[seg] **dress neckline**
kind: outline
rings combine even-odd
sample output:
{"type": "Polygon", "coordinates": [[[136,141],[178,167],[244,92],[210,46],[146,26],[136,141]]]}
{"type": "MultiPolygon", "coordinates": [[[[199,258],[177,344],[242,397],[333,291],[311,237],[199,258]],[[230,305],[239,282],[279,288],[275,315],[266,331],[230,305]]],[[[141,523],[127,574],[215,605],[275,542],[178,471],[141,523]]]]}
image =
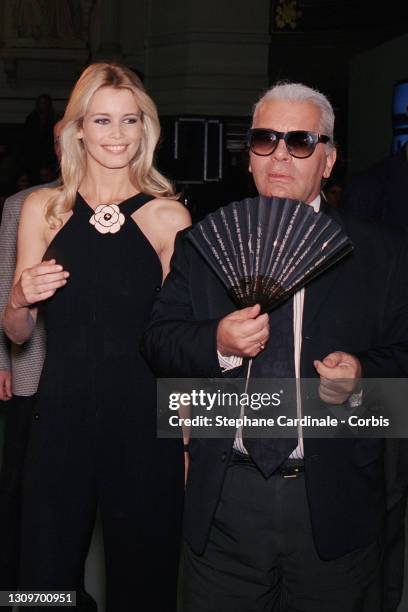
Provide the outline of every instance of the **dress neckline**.
{"type": "MultiPolygon", "coordinates": [[[[114,202],[110,204],[115,204],[119,206],[120,207],[126,203],[133,200],[134,199],[141,195],[143,195],[141,191],[131,196],[120,202],[114,202]]],[[[93,215],[94,214],[97,207],[93,208],[81,194],[78,190],[77,194],[80,200],[84,204],[91,210],[93,215]]],[[[108,205],[110,205],[109,204],[105,202],[101,202],[98,206],[101,204],[108,205]]]]}
{"type": "MultiPolygon", "coordinates": [[[[122,213],[126,216],[132,215],[135,212],[141,208],[148,202],[156,198],[154,197],[156,196],[148,195],[142,192],[133,195],[119,203],[117,205],[122,213]]],[[[93,216],[96,209],[93,209],[79,192],[77,192],[77,199],[82,206],[82,210],[88,212],[89,216],[93,216]]]]}

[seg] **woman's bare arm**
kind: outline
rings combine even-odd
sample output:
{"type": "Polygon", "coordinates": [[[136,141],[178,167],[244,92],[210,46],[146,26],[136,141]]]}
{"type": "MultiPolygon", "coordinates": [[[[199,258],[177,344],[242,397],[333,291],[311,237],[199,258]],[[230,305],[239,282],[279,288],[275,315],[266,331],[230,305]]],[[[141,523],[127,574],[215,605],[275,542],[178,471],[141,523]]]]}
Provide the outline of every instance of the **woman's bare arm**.
{"type": "Polygon", "coordinates": [[[14,343],[21,344],[30,337],[36,322],[37,310],[35,304],[52,296],[58,288],[66,283],[67,273],[53,260],[46,262],[41,261],[47,246],[47,226],[44,214],[45,204],[52,190],[41,189],[31,194],[23,204],[18,232],[17,249],[17,261],[13,284],[8,303],[3,314],[3,324],[5,332],[14,343]]]}

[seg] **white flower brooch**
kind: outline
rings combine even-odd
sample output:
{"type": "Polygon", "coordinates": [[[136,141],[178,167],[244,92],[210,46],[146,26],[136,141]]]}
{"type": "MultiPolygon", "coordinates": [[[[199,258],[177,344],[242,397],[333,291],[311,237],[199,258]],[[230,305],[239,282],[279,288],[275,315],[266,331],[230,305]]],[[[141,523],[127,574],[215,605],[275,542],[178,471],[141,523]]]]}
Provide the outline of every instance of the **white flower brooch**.
{"type": "Polygon", "coordinates": [[[120,211],[119,207],[115,203],[110,205],[99,205],[92,216],[89,221],[101,234],[111,233],[117,233],[121,228],[125,221],[125,216],[120,211]]]}

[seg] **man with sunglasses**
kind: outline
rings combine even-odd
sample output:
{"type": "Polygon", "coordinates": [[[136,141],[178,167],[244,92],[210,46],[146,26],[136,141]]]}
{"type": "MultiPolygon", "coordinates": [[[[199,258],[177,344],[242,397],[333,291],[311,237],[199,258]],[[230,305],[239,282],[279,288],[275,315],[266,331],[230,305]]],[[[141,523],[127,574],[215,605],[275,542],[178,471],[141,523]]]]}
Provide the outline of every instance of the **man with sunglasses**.
{"type": "MultiPolygon", "coordinates": [[[[248,135],[250,168],[260,195],[303,200],[317,211],[321,208],[341,223],[354,245],[354,252],[269,314],[260,314],[259,305],[237,311],[219,281],[182,233],[178,238],[171,271],[161,290],[142,346],[146,356],[159,377],[221,377],[228,369],[243,377],[242,358],[252,357],[257,377],[320,377],[322,395],[335,389],[328,402],[343,403],[346,410],[353,410],[362,400],[357,384],[359,377],[396,377],[408,375],[408,285],[398,272],[406,269],[408,257],[403,235],[342,218],[337,210],[328,210],[320,197],[321,180],[329,177],[337,156],[333,140],[334,112],[325,95],[299,83],[276,84],[255,106],[252,127],[248,135]],[[347,387],[336,388],[333,382],[340,378],[348,381],[347,387]]],[[[385,509],[383,450],[382,440],[328,439],[267,440],[260,450],[257,440],[244,439],[191,439],[190,444],[190,466],[186,490],[183,612],[382,612],[381,581],[381,542],[385,509]]]]}

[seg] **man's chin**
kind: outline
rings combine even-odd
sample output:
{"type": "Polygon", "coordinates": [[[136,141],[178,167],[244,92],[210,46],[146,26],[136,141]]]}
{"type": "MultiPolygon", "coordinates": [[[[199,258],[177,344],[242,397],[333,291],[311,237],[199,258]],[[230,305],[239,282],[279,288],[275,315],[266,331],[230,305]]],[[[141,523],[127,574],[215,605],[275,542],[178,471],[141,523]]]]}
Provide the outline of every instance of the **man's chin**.
{"type": "Polygon", "coordinates": [[[267,189],[260,191],[261,195],[265,196],[266,197],[275,197],[284,199],[288,198],[289,199],[299,199],[291,190],[283,188],[278,187],[274,187],[272,188],[268,187],[267,189]]]}

